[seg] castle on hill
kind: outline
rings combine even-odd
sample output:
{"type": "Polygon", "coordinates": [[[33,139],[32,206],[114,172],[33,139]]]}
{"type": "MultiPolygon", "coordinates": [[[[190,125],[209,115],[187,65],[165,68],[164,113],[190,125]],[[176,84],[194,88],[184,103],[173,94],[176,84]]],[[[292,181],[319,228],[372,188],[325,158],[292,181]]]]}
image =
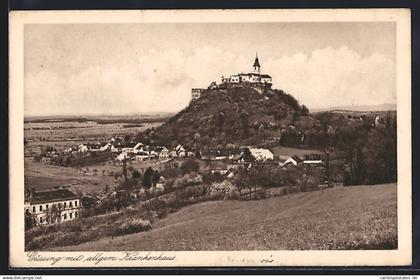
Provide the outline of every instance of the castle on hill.
{"type": "MultiPolygon", "coordinates": [[[[223,89],[235,87],[240,86],[248,86],[256,90],[257,92],[262,93],[264,88],[271,88],[272,84],[272,79],[270,75],[266,74],[261,74],[261,67],[257,53],[256,55],[252,69],[252,72],[248,73],[240,73],[231,75],[227,77],[222,76],[220,85],[215,83],[217,82],[212,82],[208,88],[209,89],[213,89],[218,88],[223,89]]],[[[192,100],[195,100],[201,97],[202,92],[203,93],[204,89],[200,88],[192,88],[191,95],[192,100]]]]}

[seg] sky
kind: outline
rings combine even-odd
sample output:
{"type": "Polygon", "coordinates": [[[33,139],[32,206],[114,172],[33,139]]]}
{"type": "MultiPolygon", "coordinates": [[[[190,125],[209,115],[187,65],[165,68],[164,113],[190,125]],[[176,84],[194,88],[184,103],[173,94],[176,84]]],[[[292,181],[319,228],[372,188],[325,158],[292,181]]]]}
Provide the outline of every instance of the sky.
{"type": "Polygon", "coordinates": [[[330,22],[326,23],[149,23],[123,24],[34,24],[24,25],[24,100],[25,116],[70,115],[116,115],[161,112],[176,112],[187,106],[190,100],[191,88],[206,87],[213,81],[220,83],[221,76],[250,71],[257,51],[261,66],[261,72],[271,75],[273,79],[273,87],[293,95],[301,103],[312,109],[358,105],[396,104],[396,28],[393,22],[345,23],[330,22]]]}

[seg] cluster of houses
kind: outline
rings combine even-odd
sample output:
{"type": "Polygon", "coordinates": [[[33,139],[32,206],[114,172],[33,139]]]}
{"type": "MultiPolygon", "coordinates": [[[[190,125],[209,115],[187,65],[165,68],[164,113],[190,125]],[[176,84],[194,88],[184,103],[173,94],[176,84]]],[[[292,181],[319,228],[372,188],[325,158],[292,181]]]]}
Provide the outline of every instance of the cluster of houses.
{"type": "MultiPolygon", "coordinates": [[[[286,166],[291,165],[296,166],[304,164],[317,165],[322,165],[323,163],[321,155],[316,153],[307,154],[302,157],[296,155],[290,156],[280,156],[275,158],[273,153],[269,149],[261,148],[254,148],[250,147],[248,149],[250,153],[255,160],[255,162],[263,163],[264,162],[271,162],[276,163],[281,166],[286,166]]],[[[229,158],[238,163],[248,162],[243,151],[240,155],[232,156],[229,158]]]]}
{"type": "MultiPolygon", "coordinates": [[[[63,150],[63,154],[72,155],[78,155],[93,152],[111,152],[116,154],[115,160],[120,161],[129,160],[144,161],[154,159],[158,159],[163,160],[171,158],[181,158],[194,155],[194,153],[185,149],[182,145],[177,145],[174,150],[170,150],[164,146],[157,146],[153,147],[136,142],[125,142],[119,137],[114,137],[108,142],[100,142],[83,144],[73,147],[68,148],[63,150]]],[[[51,158],[60,156],[57,151],[49,151],[43,155],[42,162],[47,163],[51,162],[51,158]]]]}

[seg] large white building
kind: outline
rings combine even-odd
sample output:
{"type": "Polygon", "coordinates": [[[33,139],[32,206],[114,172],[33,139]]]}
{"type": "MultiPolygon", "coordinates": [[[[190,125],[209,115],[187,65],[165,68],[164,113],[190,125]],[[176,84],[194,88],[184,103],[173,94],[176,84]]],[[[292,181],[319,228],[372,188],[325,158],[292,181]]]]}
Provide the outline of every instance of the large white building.
{"type": "Polygon", "coordinates": [[[270,87],[272,83],[272,79],[270,75],[265,74],[261,74],[261,66],[257,54],[253,65],[253,71],[250,73],[241,73],[232,75],[228,77],[226,77],[222,76],[222,84],[227,83],[239,84],[242,83],[249,83],[253,84],[270,85],[270,87]]]}
{"type": "MultiPolygon", "coordinates": [[[[261,66],[257,55],[256,55],[252,69],[252,72],[248,73],[244,73],[234,74],[226,77],[222,76],[220,85],[218,85],[213,81],[207,89],[213,89],[219,87],[229,86],[244,85],[249,85],[260,93],[262,93],[262,89],[266,87],[271,87],[272,83],[272,77],[267,74],[261,74],[261,66]]],[[[191,93],[191,100],[196,100],[200,98],[204,91],[204,89],[200,88],[192,88],[191,93]]]]}
{"type": "Polygon", "coordinates": [[[65,187],[56,187],[52,189],[40,191],[31,191],[29,195],[28,199],[25,203],[25,213],[31,214],[35,220],[37,225],[59,222],[72,220],[80,217],[81,206],[81,201],[80,197],[65,187]]]}
{"type": "Polygon", "coordinates": [[[270,150],[262,148],[249,148],[249,150],[251,154],[255,159],[257,161],[263,161],[272,160],[274,159],[274,155],[273,154],[270,150]]]}

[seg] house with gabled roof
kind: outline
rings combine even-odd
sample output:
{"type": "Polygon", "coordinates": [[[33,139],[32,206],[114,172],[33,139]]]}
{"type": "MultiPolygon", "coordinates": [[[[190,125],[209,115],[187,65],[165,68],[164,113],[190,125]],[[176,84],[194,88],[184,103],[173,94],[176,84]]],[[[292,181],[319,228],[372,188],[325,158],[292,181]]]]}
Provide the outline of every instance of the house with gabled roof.
{"type": "Polygon", "coordinates": [[[25,214],[32,216],[38,226],[39,225],[60,222],[73,220],[80,217],[80,212],[82,207],[81,202],[81,197],[71,191],[66,186],[61,186],[46,190],[38,191],[31,190],[28,197],[28,201],[25,202],[25,214]]]}
{"type": "Polygon", "coordinates": [[[284,165],[289,165],[287,164],[291,165],[289,164],[296,166],[304,163],[304,162],[301,158],[296,155],[293,156],[288,158],[284,163],[284,165]]]}

